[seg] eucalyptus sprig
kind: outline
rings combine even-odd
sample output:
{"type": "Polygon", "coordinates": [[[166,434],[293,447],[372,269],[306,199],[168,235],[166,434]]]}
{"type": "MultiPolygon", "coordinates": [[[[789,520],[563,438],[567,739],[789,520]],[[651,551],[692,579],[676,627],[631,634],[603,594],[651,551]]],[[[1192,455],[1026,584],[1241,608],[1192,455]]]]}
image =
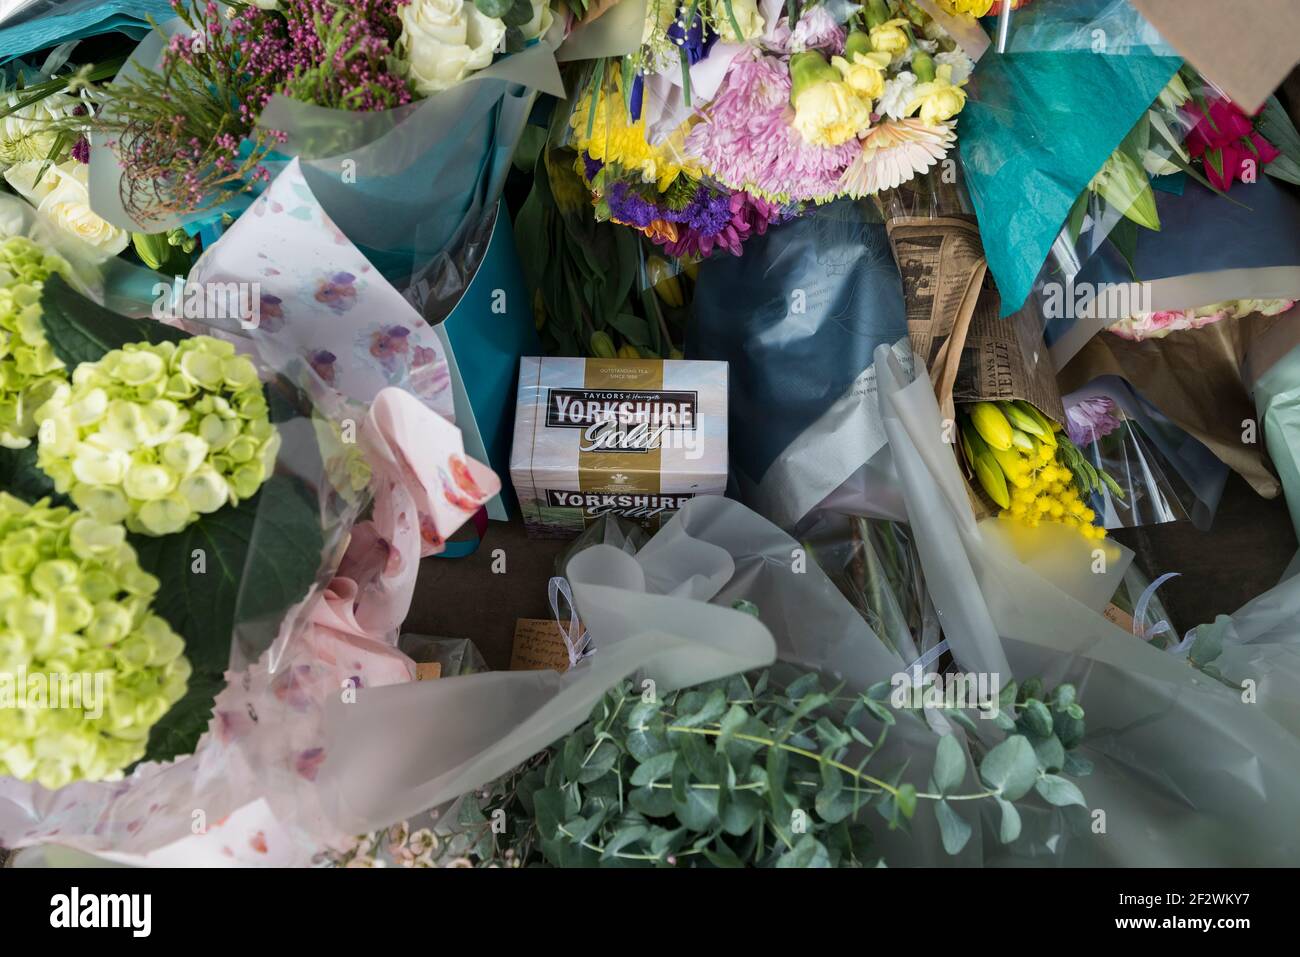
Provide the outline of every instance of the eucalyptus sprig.
{"type": "MultiPolygon", "coordinates": [[[[1037,680],[1004,688],[994,723],[1006,733],[996,745],[985,748],[973,733],[964,747],[954,735],[936,736],[932,772],[924,789],[905,779],[906,767],[877,768],[883,744],[898,721],[916,717],[890,705],[888,683],[849,697],[823,688],[819,674],[811,673],[778,690],[764,671],[751,679],[740,675],[660,697],[640,694],[626,681],[607,693],[586,723],[560,742],[510,789],[511,801],[490,803],[470,814],[481,821],[504,809],[505,830],[480,832],[478,855],[560,867],[599,866],[839,867],[884,864],[873,840],[873,825],[905,830],[921,807],[935,814],[945,849],[955,855],[967,844],[974,831],[959,809],[969,802],[994,801],[1001,809],[1000,841],[1010,843],[1021,833],[1018,804],[1034,791],[1051,806],[1085,805],[1081,791],[1062,774],[1087,774],[1088,763],[1068,753],[1083,738],[1083,713],[1069,684],[1048,695],[1037,680]]],[[[951,709],[944,712],[972,731],[977,728],[968,715],[951,709]]]]}

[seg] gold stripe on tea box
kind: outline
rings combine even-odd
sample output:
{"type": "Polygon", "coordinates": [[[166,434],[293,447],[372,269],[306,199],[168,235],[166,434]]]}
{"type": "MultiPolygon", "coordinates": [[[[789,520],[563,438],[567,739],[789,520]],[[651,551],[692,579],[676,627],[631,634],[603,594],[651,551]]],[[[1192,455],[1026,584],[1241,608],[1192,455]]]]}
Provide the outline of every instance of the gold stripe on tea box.
{"type": "MultiPolygon", "coordinates": [[[[579,489],[583,492],[628,495],[657,495],[661,489],[662,452],[659,446],[643,451],[632,449],[581,451],[582,446],[592,445],[585,439],[580,445],[578,468],[579,489]]],[[[585,368],[584,387],[591,392],[590,400],[596,402],[614,402],[635,397],[635,393],[657,392],[663,389],[663,361],[587,358],[585,368]],[[618,393],[633,393],[629,397],[618,393]]],[[[636,427],[636,421],[627,421],[619,417],[613,427],[624,433],[636,427]]],[[[593,520],[589,510],[584,508],[585,523],[593,520]]]]}

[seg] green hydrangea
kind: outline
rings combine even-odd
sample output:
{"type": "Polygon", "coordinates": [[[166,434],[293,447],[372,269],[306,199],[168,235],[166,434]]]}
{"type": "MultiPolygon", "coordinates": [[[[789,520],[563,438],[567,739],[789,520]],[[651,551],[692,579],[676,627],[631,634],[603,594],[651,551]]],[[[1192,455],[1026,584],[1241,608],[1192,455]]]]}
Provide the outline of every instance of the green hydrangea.
{"type": "Polygon", "coordinates": [[[68,494],[81,510],[105,523],[124,522],[130,531],[159,536],[179,531],[202,515],[253,496],[272,472],[281,439],[268,417],[268,406],[254,365],[229,343],[202,335],[176,342],[130,344],[106,354],[97,362],[79,364],[69,384],[59,385],[35,415],[39,428],[38,465],[50,476],[59,492],[68,494]]]}
{"type": "Polygon", "coordinates": [[[45,337],[40,303],[44,281],[53,273],[67,274],[67,263],[25,237],[11,237],[0,242],[0,446],[17,449],[27,447],[35,433],[34,413],[51,394],[56,384],[66,380],[65,366],[56,356],[45,337]]]}
{"type": "Polygon", "coordinates": [[[32,505],[0,491],[0,775],[35,781],[52,790],[76,780],[110,780],[144,755],[150,729],[186,691],[191,670],[181,638],[149,608],[160,582],[141,569],[122,525],[109,525],[65,507],[51,507],[47,499],[32,505]],[[56,689],[78,686],[77,698],[56,689]]]}

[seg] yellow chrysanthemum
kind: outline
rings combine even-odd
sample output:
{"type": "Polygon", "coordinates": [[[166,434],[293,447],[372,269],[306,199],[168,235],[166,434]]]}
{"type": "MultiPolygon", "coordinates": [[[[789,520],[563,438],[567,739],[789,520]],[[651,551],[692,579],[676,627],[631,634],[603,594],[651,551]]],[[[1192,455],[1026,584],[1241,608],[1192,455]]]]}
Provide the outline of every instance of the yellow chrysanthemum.
{"type": "Polygon", "coordinates": [[[575,135],[575,147],[601,162],[616,164],[628,170],[638,170],[644,182],[654,182],[661,192],[667,190],[676,178],[683,173],[697,177],[702,174],[699,165],[685,159],[684,142],[691,121],[687,121],[658,146],[652,145],[647,141],[644,117],[632,122],[620,92],[602,90],[598,93],[594,121],[590,118],[591,98],[589,93],[582,97],[570,118],[570,123],[575,135]],[[590,125],[591,136],[586,135],[590,125]]]}

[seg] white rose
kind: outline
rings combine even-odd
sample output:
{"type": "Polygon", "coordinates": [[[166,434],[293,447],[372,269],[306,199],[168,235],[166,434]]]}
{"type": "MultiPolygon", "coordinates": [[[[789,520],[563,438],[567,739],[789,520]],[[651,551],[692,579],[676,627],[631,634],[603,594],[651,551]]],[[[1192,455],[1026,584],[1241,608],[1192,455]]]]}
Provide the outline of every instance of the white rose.
{"type": "Polygon", "coordinates": [[[4,177],[15,190],[36,208],[37,212],[63,231],[75,236],[107,256],[118,255],[130,241],[129,233],[105,221],[91,210],[88,192],[88,166],[72,159],[58,166],[49,165],[37,183],[36,178],[45,164],[41,159],[13,165],[4,172],[4,177]]]}
{"type": "Polygon", "coordinates": [[[742,34],[737,38],[724,3],[717,2],[712,10],[720,38],[727,42],[740,43],[760,37],[765,29],[764,19],[758,10],[756,0],[731,0],[731,12],[742,34]]]}
{"type": "MultiPolygon", "coordinates": [[[[62,93],[56,93],[41,99],[0,119],[0,169],[22,162],[47,158],[57,138],[57,134],[49,128],[49,122],[69,115],[79,102],[76,98],[62,93]]],[[[6,99],[6,106],[13,107],[19,100],[19,93],[13,92],[6,99]]]]}
{"type": "Polygon", "coordinates": [[[418,93],[427,95],[450,88],[471,72],[490,66],[495,51],[504,39],[506,28],[501,20],[485,16],[470,2],[463,0],[412,0],[398,8],[403,28],[398,45],[407,63],[408,75],[418,93]]]}
{"type": "Polygon", "coordinates": [[[533,13],[531,21],[519,27],[526,41],[542,36],[547,33],[553,23],[553,15],[550,9],[548,0],[536,0],[532,3],[533,13]]]}

